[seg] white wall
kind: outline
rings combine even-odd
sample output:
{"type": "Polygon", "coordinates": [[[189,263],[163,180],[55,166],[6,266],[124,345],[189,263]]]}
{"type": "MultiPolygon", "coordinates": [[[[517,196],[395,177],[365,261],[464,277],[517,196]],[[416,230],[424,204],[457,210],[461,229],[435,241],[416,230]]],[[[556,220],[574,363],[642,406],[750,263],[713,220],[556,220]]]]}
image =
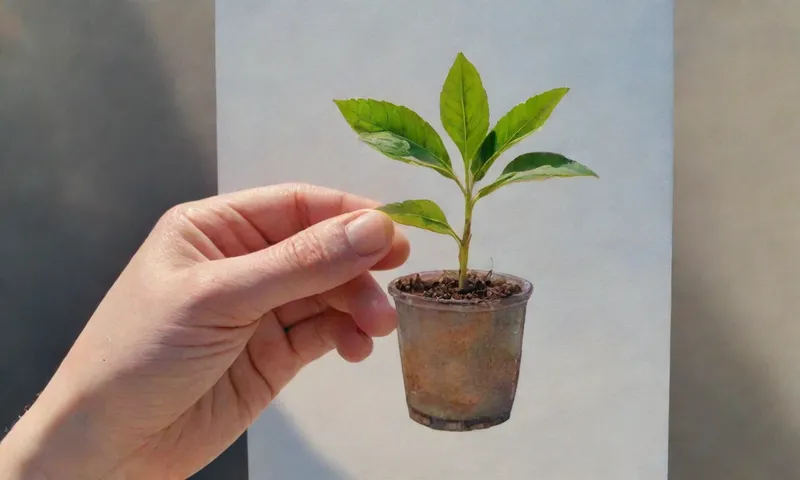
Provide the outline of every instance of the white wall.
{"type": "MultiPolygon", "coordinates": [[[[503,157],[534,150],[558,150],[592,167],[602,177],[515,185],[494,194],[477,206],[472,265],[524,276],[534,282],[517,402],[510,422],[489,430],[464,434],[431,431],[407,418],[395,335],[377,341],[374,355],[355,367],[332,355],[305,370],[248,433],[252,479],[305,479],[412,480],[442,479],[633,480],[666,479],[668,402],[672,165],[672,2],[659,0],[559,1],[372,1],[227,0],[217,3],[217,45],[219,177],[221,191],[288,181],[307,181],[389,201],[426,197],[436,200],[454,220],[460,218],[460,196],[453,185],[433,172],[389,160],[359,143],[331,100],[356,96],[384,99],[414,108],[445,137],[438,115],[439,89],[457,52],[461,50],[481,71],[492,109],[492,123],[514,105],[543,90],[567,84],[572,89],[545,127],[503,157]]],[[[413,251],[409,264],[397,272],[379,275],[382,283],[401,273],[457,265],[451,239],[410,229],[413,251]]]]}

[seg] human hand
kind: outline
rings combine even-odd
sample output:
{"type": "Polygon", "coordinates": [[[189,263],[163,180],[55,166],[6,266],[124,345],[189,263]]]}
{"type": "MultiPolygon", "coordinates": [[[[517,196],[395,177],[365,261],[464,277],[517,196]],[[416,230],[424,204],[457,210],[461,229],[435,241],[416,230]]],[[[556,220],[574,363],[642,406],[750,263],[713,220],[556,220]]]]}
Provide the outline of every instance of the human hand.
{"type": "Polygon", "coordinates": [[[237,439],[303,366],[334,349],[347,361],[360,362],[372,352],[372,338],[392,333],[396,323],[394,310],[368,270],[395,268],[406,260],[410,246],[386,215],[370,209],[378,204],[356,196],[312,186],[282,185],[232,193],[178,206],[163,216],[105,297],[47,387],[0,446],[0,458],[13,459],[19,472],[35,472],[49,479],[90,479],[111,478],[184,479],[203,467],[237,439]]]}

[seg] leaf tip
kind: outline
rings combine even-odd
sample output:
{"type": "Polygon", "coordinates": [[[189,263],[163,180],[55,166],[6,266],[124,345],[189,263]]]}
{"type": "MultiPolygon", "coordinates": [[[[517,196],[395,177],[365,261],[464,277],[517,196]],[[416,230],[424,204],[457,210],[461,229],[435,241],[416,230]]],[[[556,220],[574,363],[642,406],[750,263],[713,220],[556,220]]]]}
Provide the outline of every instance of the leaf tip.
{"type": "Polygon", "coordinates": [[[463,64],[467,66],[469,68],[475,68],[471,61],[469,60],[463,52],[459,51],[454,62],[453,67],[454,67],[459,64],[463,64]]]}
{"type": "Polygon", "coordinates": [[[598,174],[590,168],[584,165],[583,166],[583,167],[586,171],[586,176],[592,177],[598,179],[600,178],[598,174]]]}
{"type": "Polygon", "coordinates": [[[341,110],[343,110],[346,105],[351,102],[355,100],[351,99],[333,99],[334,104],[341,110]]]}

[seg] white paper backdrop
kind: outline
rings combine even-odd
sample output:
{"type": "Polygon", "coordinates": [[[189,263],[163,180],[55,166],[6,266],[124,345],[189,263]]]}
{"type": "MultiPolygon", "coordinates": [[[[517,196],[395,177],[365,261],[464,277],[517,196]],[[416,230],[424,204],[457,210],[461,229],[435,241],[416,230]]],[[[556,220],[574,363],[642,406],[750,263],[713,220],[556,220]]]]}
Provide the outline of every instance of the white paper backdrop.
{"type": "MultiPolygon", "coordinates": [[[[305,369],[249,432],[250,478],[262,480],[426,480],[430,479],[645,480],[666,478],[668,404],[672,166],[672,2],[660,0],[556,1],[533,0],[495,1],[224,0],[217,3],[217,76],[220,191],[291,181],[311,182],[387,201],[429,197],[439,203],[458,225],[462,200],[454,185],[434,172],[390,160],[358,142],[332,102],[333,98],[370,97],[407,105],[436,127],[453,153],[458,154],[439,123],[439,89],[456,54],[461,50],[478,67],[489,96],[492,124],[514,105],[541,91],[564,85],[572,88],[543,129],[505,154],[505,162],[524,151],[549,150],[561,152],[593,168],[602,178],[558,180],[506,187],[476,206],[471,265],[524,276],[536,285],[529,307],[521,377],[511,421],[494,429],[469,433],[435,432],[408,420],[395,335],[377,341],[374,356],[355,367],[332,355],[305,369]]],[[[452,239],[409,229],[413,252],[403,269],[378,276],[383,284],[398,274],[458,265],[452,239]]],[[[503,168],[500,161],[486,178],[492,178],[503,168]]]]}

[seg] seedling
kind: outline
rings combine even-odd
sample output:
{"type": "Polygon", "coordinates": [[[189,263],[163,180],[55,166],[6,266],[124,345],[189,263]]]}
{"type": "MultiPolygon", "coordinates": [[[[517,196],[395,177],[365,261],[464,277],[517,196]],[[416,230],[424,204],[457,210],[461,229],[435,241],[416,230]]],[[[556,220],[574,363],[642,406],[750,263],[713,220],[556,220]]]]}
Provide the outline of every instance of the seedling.
{"type": "Polygon", "coordinates": [[[534,96],[513,108],[489,130],[489,103],[479,73],[463,54],[459,53],[445,80],[440,97],[440,116],[444,128],[460,152],[463,164],[463,176],[456,174],[442,139],[429,123],[407,107],[370,99],[335,100],[339,110],[362,141],[392,159],[429,168],[455,182],[464,198],[464,223],[460,236],[451,226],[441,208],[432,200],[420,199],[387,204],[379,208],[396,222],[452,237],[458,245],[458,272],[452,273],[442,270],[421,272],[392,280],[388,289],[397,309],[399,346],[409,416],[418,423],[437,430],[465,431],[496,426],[509,420],[517,389],[527,304],[533,292],[532,284],[523,278],[496,272],[480,272],[468,270],[474,207],[479,200],[510,184],[562,177],[598,177],[589,168],[558,153],[546,152],[525,153],[514,158],[492,182],[479,186],[492,166],[503,153],[542,126],[567,92],[568,88],[556,88],[534,96]]]}
{"type": "Polygon", "coordinates": [[[369,99],[334,100],[342,115],[363,142],[392,159],[429,168],[456,183],[464,198],[464,221],[461,235],[455,232],[441,208],[431,200],[419,199],[387,204],[379,208],[396,222],[452,237],[458,245],[458,288],[464,290],[467,280],[470,244],[473,225],[473,209],[478,201],[501,188],[514,183],[569,177],[598,177],[591,169],[558,153],[546,152],[525,153],[514,158],[494,181],[478,189],[478,183],[484,180],[489,170],[504,152],[540,128],[570,89],[564,87],[556,88],[534,96],[513,108],[489,130],[490,119],[488,97],[476,67],[460,52],[446,77],[440,96],[440,113],[442,125],[460,152],[464,169],[462,178],[457,175],[441,138],[431,125],[409,108],[384,101],[369,99]]]}

